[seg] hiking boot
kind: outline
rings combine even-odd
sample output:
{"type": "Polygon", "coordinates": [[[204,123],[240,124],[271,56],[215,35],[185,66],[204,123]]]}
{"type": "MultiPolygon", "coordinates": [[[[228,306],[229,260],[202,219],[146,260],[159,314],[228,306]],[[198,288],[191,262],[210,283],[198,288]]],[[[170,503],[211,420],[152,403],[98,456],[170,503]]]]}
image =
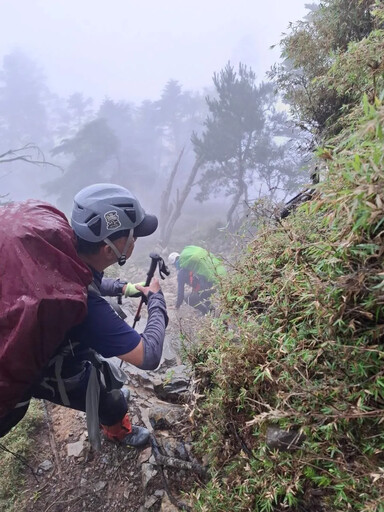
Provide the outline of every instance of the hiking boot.
{"type": "Polygon", "coordinates": [[[140,426],[132,425],[132,429],[131,433],[127,434],[121,441],[122,444],[129,446],[138,447],[143,446],[148,443],[150,434],[146,428],[140,426]]]}
{"type": "Polygon", "coordinates": [[[106,438],[112,441],[119,442],[128,446],[138,447],[144,445],[148,442],[149,438],[149,432],[146,428],[138,426],[132,425],[131,424],[128,414],[126,414],[122,420],[115,425],[109,426],[101,425],[104,434],[106,438]]]}

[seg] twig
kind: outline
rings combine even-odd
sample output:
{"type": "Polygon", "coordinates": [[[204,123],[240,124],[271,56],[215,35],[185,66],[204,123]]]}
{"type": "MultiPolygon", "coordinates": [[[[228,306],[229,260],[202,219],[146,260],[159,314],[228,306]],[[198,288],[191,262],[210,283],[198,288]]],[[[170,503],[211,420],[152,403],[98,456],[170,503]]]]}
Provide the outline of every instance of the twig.
{"type": "Polygon", "coordinates": [[[179,469],[192,471],[202,476],[206,476],[206,470],[200,465],[196,463],[191,462],[172,457],[164,456],[158,453],[155,457],[157,463],[161,465],[170,467],[179,468],[179,469]]]}
{"type": "Polygon", "coordinates": [[[268,412],[261,413],[257,415],[251,420],[246,422],[246,426],[249,427],[264,421],[272,419],[272,420],[293,417],[311,417],[323,419],[350,419],[368,417],[384,417],[384,411],[379,409],[369,411],[364,411],[353,413],[344,412],[339,414],[323,414],[312,412],[303,413],[294,411],[286,411],[272,410],[268,412]]]}
{"type": "MultiPolygon", "coordinates": [[[[167,480],[165,476],[163,467],[164,465],[164,460],[169,459],[168,457],[165,457],[160,454],[160,448],[155,437],[152,432],[151,437],[151,444],[153,452],[155,459],[158,464],[165,489],[170,500],[172,504],[180,510],[190,512],[191,508],[187,505],[181,502],[174,498],[169,488],[167,480]]],[[[185,462],[184,460],[179,462],[185,462]]]]}
{"type": "Polygon", "coordinates": [[[57,450],[56,443],[53,430],[51,419],[49,415],[47,407],[46,402],[47,401],[43,400],[43,404],[44,412],[47,424],[48,424],[49,436],[49,441],[52,452],[53,452],[58,473],[59,476],[62,477],[62,472],[61,468],[60,461],[57,450]]]}
{"type": "MultiPolygon", "coordinates": [[[[90,494],[91,494],[91,492],[87,492],[83,494],[70,499],[65,501],[60,501],[61,496],[51,503],[44,511],[44,512],[48,512],[55,504],[62,503],[69,503],[75,500],[81,499],[86,496],[90,494]]],[[[78,487],[71,487],[73,488],[66,489],[64,490],[63,495],[64,495],[74,490],[78,489],[78,487]]]]}
{"type": "Polygon", "coordinates": [[[27,462],[26,459],[18,454],[15,453],[10,450],[2,444],[0,444],[0,449],[1,449],[9,453],[15,457],[16,459],[20,460],[23,464],[29,468],[37,483],[40,483],[34,470],[27,462]]]}

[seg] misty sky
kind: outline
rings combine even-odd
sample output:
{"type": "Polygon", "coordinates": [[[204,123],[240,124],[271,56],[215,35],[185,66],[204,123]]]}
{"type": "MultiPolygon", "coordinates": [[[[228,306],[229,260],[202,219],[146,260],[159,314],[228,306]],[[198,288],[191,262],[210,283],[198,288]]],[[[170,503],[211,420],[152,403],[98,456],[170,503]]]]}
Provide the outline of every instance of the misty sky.
{"type": "Polygon", "coordinates": [[[236,65],[240,61],[251,66],[260,80],[279,56],[279,50],[268,50],[271,45],[277,43],[290,22],[302,19],[306,13],[304,0],[198,0],[191,2],[176,0],[1,0],[2,25],[0,33],[0,58],[17,48],[36,61],[44,71],[49,88],[61,96],[67,96],[74,92],[81,92],[99,102],[106,96],[116,100],[139,102],[144,99],[157,100],[165,83],[171,78],[179,81],[185,89],[200,89],[205,86],[210,86],[213,72],[221,69],[229,60],[236,65]]]}

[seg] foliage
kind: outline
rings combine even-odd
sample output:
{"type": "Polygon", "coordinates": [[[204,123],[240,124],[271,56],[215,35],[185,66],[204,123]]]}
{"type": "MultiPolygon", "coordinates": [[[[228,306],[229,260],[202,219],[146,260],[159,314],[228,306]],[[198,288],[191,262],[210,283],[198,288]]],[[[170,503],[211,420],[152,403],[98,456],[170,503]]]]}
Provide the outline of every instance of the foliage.
{"type": "Polygon", "coordinates": [[[69,155],[73,155],[73,160],[69,165],[66,172],[61,178],[49,183],[45,187],[49,193],[54,193],[59,190],[58,204],[65,209],[72,201],[75,192],[87,185],[97,182],[109,182],[106,173],[107,165],[116,156],[118,145],[118,140],[106,123],[105,119],[97,119],[88,123],[81,128],[74,137],[63,140],[60,145],[56,146],[51,152],[53,156],[61,154],[69,155]]]}
{"type": "MultiPolygon", "coordinates": [[[[309,6],[311,10],[306,19],[291,25],[289,33],[280,42],[284,62],[273,67],[269,75],[274,79],[286,102],[291,105],[291,112],[299,126],[317,135],[327,135],[334,134],[341,130],[343,126],[338,120],[349,106],[355,107],[361,97],[361,77],[354,83],[357,76],[365,76],[359,69],[357,74],[345,64],[339,67],[344,54],[370,35],[373,30],[382,27],[382,21],[378,15],[374,18],[372,12],[373,7],[380,8],[380,3],[375,0],[326,0],[318,6],[309,6]],[[339,81],[344,82],[346,77],[352,87],[344,87],[339,81]]],[[[366,60],[366,55],[352,55],[348,62],[354,61],[353,68],[363,67],[368,71],[373,62],[380,61],[382,50],[375,58],[366,60]]],[[[364,43],[371,47],[373,52],[376,45],[374,41],[364,43]]]]}
{"type": "Polygon", "coordinates": [[[161,98],[155,104],[157,116],[157,124],[161,129],[162,135],[171,149],[173,156],[179,154],[181,150],[190,139],[193,131],[197,129],[202,123],[206,108],[203,98],[200,94],[182,90],[182,86],[176,80],[169,80],[162,91],[161,98]]]}
{"type": "Polygon", "coordinates": [[[248,511],[383,511],[384,495],[384,369],[384,275],[383,271],[384,249],[384,107],[377,101],[374,107],[365,96],[362,106],[364,117],[358,126],[346,131],[319,153],[320,158],[326,153],[329,164],[329,175],[318,187],[317,199],[300,207],[298,211],[276,225],[267,225],[251,243],[226,280],[222,280],[220,292],[221,315],[211,321],[202,334],[205,343],[191,355],[202,395],[194,414],[196,419],[196,446],[210,461],[212,479],[206,487],[195,491],[195,511],[248,511]],[[266,434],[267,428],[273,426],[304,433],[306,437],[301,449],[282,451],[268,449],[266,434]]]}
{"type": "MultiPolygon", "coordinates": [[[[1,454],[1,461],[0,465],[1,469],[0,480],[0,509],[4,512],[11,512],[19,510],[18,501],[24,478],[25,472],[29,470],[19,458],[4,450],[0,446],[1,454]]],[[[21,422],[8,433],[5,437],[1,439],[1,444],[8,450],[14,453],[19,457],[30,460],[34,449],[31,435],[41,424],[43,416],[42,407],[39,401],[32,401],[28,411],[26,415],[21,422]]]]}
{"type": "MultiPolygon", "coordinates": [[[[59,190],[59,203],[62,208],[67,209],[74,194],[83,186],[93,181],[116,181],[126,186],[143,200],[153,201],[152,188],[157,187],[164,189],[164,175],[180,152],[180,144],[189,140],[193,130],[197,130],[205,109],[201,95],[183,91],[181,85],[171,80],[166,85],[158,101],[144,101],[140,107],[124,101],[116,101],[106,98],[96,113],[89,109],[93,101],[79,93],[70,96],[66,104],[67,118],[61,113],[60,117],[63,124],[58,127],[57,133],[66,134],[54,148],[52,154],[63,159],[62,165],[66,170],[64,176],[48,184],[45,189],[52,194],[59,190]]],[[[195,163],[186,150],[177,181],[189,180],[188,173],[195,163]]],[[[170,225],[169,235],[173,232],[170,225]]]]}
{"type": "Polygon", "coordinates": [[[88,119],[92,113],[91,106],[93,102],[92,98],[84,98],[83,93],[74,93],[69,96],[67,102],[68,110],[73,114],[74,120],[78,130],[88,119]]]}
{"type": "Polygon", "coordinates": [[[339,55],[325,77],[318,82],[327,83],[329,88],[333,88],[339,96],[348,95],[352,104],[356,104],[358,100],[364,93],[368,94],[371,100],[378,95],[378,90],[382,90],[384,83],[384,30],[376,30],[371,32],[368,36],[361,41],[350,43],[347,51],[339,55]]]}
{"type": "Polygon", "coordinates": [[[237,73],[229,62],[224,69],[214,75],[213,80],[218,98],[207,98],[209,113],[204,123],[205,129],[201,136],[194,134],[192,141],[197,156],[207,168],[199,180],[200,191],[196,197],[200,200],[205,200],[211,195],[218,195],[224,190],[225,196],[232,196],[232,203],[227,214],[228,227],[233,227],[233,214],[242,199],[248,208],[249,198],[249,188],[256,179],[264,179],[269,185],[270,193],[272,189],[271,183],[280,177],[290,165],[282,165],[287,144],[277,143],[274,139],[279,136],[291,136],[287,128],[285,116],[274,109],[276,99],[272,84],[264,83],[256,85],[256,77],[253,71],[240,63],[237,73]]]}
{"type": "Polygon", "coordinates": [[[32,143],[38,144],[41,148],[50,136],[47,123],[50,94],[45,83],[45,78],[42,72],[35,63],[19,50],[15,50],[3,58],[3,66],[0,72],[0,123],[1,145],[4,150],[21,146],[32,143]]]}

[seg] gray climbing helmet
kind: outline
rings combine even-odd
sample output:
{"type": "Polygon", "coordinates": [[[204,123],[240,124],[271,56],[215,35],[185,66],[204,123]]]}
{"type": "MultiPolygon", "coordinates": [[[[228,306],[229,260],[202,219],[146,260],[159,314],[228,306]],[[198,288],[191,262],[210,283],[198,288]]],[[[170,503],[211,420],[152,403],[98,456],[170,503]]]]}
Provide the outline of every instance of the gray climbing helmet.
{"type": "Polygon", "coordinates": [[[76,194],[71,218],[72,227],[78,237],[89,242],[97,242],[104,241],[116,232],[133,229],[133,237],[139,237],[151,235],[157,228],[158,223],[157,216],[146,214],[136,197],[128,190],[118,185],[107,183],[97,183],[84,188],[76,194]]]}

